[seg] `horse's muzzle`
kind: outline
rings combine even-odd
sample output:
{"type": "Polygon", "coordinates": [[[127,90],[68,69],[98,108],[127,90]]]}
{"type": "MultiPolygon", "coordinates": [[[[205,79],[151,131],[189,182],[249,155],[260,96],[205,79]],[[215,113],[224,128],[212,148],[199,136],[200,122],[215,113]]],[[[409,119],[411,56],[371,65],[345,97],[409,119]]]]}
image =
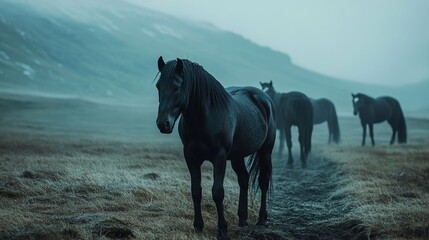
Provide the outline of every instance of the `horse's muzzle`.
{"type": "Polygon", "coordinates": [[[173,124],[170,120],[166,120],[164,121],[157,121],[157,125],[161,133],[168,134],[172,133],[173,129],[173,126],[174,122],[173,124]]]}

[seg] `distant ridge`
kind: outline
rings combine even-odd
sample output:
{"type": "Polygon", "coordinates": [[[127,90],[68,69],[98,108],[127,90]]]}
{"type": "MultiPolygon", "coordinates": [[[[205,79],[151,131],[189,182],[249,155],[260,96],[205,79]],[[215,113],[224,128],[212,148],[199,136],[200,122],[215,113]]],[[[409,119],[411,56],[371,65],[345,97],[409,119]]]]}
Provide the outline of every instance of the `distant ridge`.
{"type": "Polygon", "coordinates": [[[125,1],[56,1],[42,0],[36,1],[22,0],[6,1],[0,1],[0,88],[4,90],[23,91],[30,91],[105,99],[126,103],[156,102],[156,92],[152,81],[157,73],[156,60],[162,54],[164,59],[187,58],[201,64],[225,86],[238,85],[250,85],[258,87],[259,81],[273,80],[280,91],[299,90],[313,97],[327,97],[332,99],[340,112],[349,112],[351,108],[350,92],[365,92],[372,96],[385,95],[395,95],[401,102],[405,110],[429,109],[429,103],[424,90],[428,89],[429,81],[397,88],[390,88],[343,80],[319,74],[295,65],[288,55],[256,44],[234,33],[223,31],[207,23],[192,22],[180,19],[134,5],[125,1]]]}

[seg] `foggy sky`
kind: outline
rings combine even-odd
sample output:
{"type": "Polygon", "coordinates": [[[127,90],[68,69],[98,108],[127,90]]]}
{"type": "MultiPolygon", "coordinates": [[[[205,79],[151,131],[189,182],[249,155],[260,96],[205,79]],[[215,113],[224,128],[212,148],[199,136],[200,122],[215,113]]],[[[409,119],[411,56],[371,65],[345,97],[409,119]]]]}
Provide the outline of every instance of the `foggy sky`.
{"type": "Polygon", "coordinates": [[[203,0],[128,0],[142,5],[142,6],[188,19],[209,22],[222,29],[235,32],[261,45],[284,52],[290,55],[294,63],[308,69],[328,75],[345,79],[387,85],[398,85],[429,79],[429,0],[366,0],[346,1],[342,0],[328,1],[312,1],[268,0],[264,1],[248,0],[219,0],[215,1],[203,0]]]}

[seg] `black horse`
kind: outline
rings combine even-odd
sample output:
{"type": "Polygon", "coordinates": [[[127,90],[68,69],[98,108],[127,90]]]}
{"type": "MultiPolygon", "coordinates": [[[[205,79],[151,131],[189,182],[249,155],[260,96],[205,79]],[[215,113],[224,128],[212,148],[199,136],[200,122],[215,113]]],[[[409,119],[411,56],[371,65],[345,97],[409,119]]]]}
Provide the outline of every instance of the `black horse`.
{"type": "Polygon", "coordinates": [[[336,111],[335,106],[331,100],[325,98],[315,99],[310,99],[313,106],[313,124],[320,124],[324,122],[327,122],[329,132],[328,143],[334,142],[339,144],[340,138],[340,132],[337,114],[336,111]]]}
{"type": "Polygon", "coordinates": [[[390,142],[390,146],[394,143],[396,135],[398,136],[398,143],[406,143],[407,139],[406,122],[399,102],[395,99],[389,96],[379,97],[375,99],[362,93],[352,94],[354,111],[354,115],[359,114],[363,131],[362,147],[365,145],[366,131],[366,125],[368,125],[371,139],[373,147],[375,144],[374,139],[373,128],[373,124],[380,123],[387,120],[392,129],[393,133],[390,142]]]}
{"type": "Polygon", "coordinates": [[[158,68],[161,74],[156,86],[159,94],[159,103],[158,116],[156,122],[161,133],[171,133],[177,118],[181,115],[179,126],[179,134],[184,147],[184,155],[191,177],[191,189],[194,206],[194,229],[199,232],[203,230],[204,224],[201,212],[201,200],[202,196],[201,181],[201,166],[204,160],[209,160],[213,165],[213,179],[212,196],[217,209],[218,221],[218,238],[223,239],[227,238],[227,223],[224,216],[224,189],[223,185],[227,160],[231,160],[231,165],[237,176],[240,188],[240,193],[238,210],[239,226],[247,226],[248,208],[248,185],[250,180],[254,187],[257,177],[261,193],[261,203],[257,228],[264,228],[267,220],[266,200],[271,184],[272,167],[271,156],[275,140],[275,108],[271,99],[262,91],[254,87],[232,88],[225,89],[218,81],[201,66],[191,61],[178,59],[164,62],[161,56],[158,60],[158,68]],[[250,156],[249,161],[250,168],[248,173],[244,159],[246,156],[250,156]]]}
{"type": "Polygon", "coordinates": [[[288,161],[288,165],[290,168],[293,164],[293,159],[291,150],[292,146],[291,135],[291,128],[293,125],[298,127],[300,148],[300,156],[302,167],[305,168],[308,155],[311,150],[311,140],[313,128],[313,108],[310,99],[303,93],[294,91],[286,93],[277,93],[274,89],[272,81],[268,83],[260,83],[262,88],[273,100],[277,110],[276,126],[280,133],[280,138],[279,155],[283,151],[284,145],[284,138],[286,138],[289,156],[288,161]]]}

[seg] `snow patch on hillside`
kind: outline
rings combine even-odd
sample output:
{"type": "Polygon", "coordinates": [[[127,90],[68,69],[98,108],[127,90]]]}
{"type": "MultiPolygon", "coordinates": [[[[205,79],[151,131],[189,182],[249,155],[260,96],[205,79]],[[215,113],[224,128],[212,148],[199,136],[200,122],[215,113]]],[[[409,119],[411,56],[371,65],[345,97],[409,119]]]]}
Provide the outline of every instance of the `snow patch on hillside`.
{"type": "Polygon", "coordinates": [[[153,38],[157,35],[152,31],[149,30],[145,28],[141,28],[141,31],[147,35],[153,38]]]}
{"type": "Polygon", "coordinates": [[[182,38],[182,35],[176,31],[169,27],[161,24],[156,23],[154,24],[153,25],[154,29],[158,31],[159,33],[170,36],[180,39],[182,38]]]}
{"type": "Polygon", "coordinates": [[[32,79],[34,78],[34,76],[35,70],[28,65],[21,62],[16,62],[16,65],[20,67],[22,69],[22,73],[32,79]]]}

